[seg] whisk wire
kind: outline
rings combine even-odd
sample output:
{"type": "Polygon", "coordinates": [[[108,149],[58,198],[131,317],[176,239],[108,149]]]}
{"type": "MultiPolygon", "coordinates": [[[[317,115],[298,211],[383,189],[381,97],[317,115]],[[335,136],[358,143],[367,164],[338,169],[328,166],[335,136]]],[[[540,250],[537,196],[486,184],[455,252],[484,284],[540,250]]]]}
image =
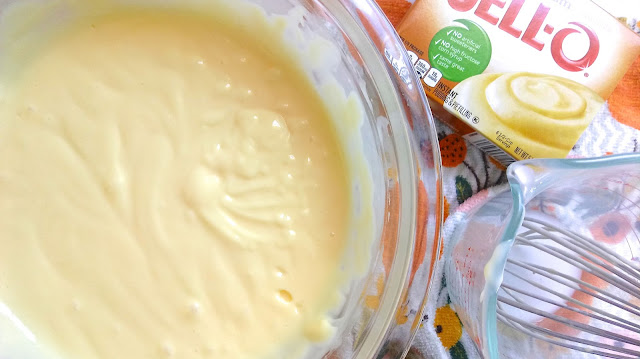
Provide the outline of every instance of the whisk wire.
{"type": "MultiPolygon", "coordinates": [[[[580,243],[580,244],[589,248],[593,248],[601,257],[608,258],[608,262],[614,262],[629,271],[629,274],[637,276],[640,272],[640,263],[634,262],[614,251],[598,241],[595,241],[563,228],[559,228],[542,219],[529,216],[525,216],[523,226],[529,223],[536,223],[545,226],[549,230],[557,231],[559,233],[567,237],[580,243]]],[[[535,232],[534,230],[530,230],[526,233],[535,232]]],[[[545,239],[542,235],[540,239],[545,239]]]]}
{"type": "Polygon", "coordinates": [[[548,246],[530,241],[525,237],[518,236],[517,239],[526,243],[531,246],[544,251],[549,254],[557,258],[568,262],[578,268],[591,274],[595,275],[634,296],[640,297],[640,283],[637,279],[632,277],[597,258],[591,254],[551,233],[541,228],[538,228],[541,234],[548,236],[548,238],[561,245],[570,249],[580,255],[573,254],[562,248],[548,246]]]}
{"type": "Polygon", "coordinates": [[[526,216],[522,225],[523,231],[516,236],[514,246],[528,247],[554,258],[565,266],[556,267],[552,264],[541,265],[508,257],[505,272],[530,287],[513,286],[503,281],[498,294],[497,316],[500,321],[521,332],[546,342],[582,352],[618,359],[640,358],[640,338],[623,333],[640,333],[640,305],[628,299],[627,295],[640,300],[640,264],[630,260],[615,252],[603,244],[544,219],[526,216]],[[571,335],[555,327],[540,324],[543,317],[562,326],[576,330],[581,334],[571,335]],[[564,311],[541,309],[542,303],[564,311]],[[571,289],[574,294],[562,293],[559,288],[571,289]],[[595,303],[610,305],[612,310],[602,308],[595,303]],[[518,319],[517,311],[530,314],[518,319]],[[588,284],[586,274],[597,281],[588,284]],[[581,272],[566,271],[567,265],[581,272]],[[530,277],[522,273],[530,273],[536,277],[530,277]],[[532,320],[530,315],[536,316],[539,320],[532,320]],[[611,346],[604,339],[614,341],[611,346]],[[569,314],[574,312],[577,316],[573,317],[569,314]],[[592,302],[593,298],[601,302],[592,302]]]}
{"type": "Polygon", "coordinates": [[[523,290],[503,284],[502,289],[505,293],[518,302],[526,305],[526,301],[512,293],[515,292],[534,299],[551,304],[557,307],[566,309],[582,315],[587,316],[618,327],[624,329],[634,331],[640,331],[640,325],[632,322],[620,317],[577,300],[568,296],[559,293],[555,291],[550,291],[551,293],[560,298],[579,306],[586,308],[588,311],[579,308],[574,306],[570,306],[540,295],[526,292],[523,290]],[[598,313],[599,315],[592,313],[598,313]]]}
{"type": "MultiPolygon", "coordinates": [[[[499,300],[503,303],[529,312],[557,322],[563,325],[589,333],[617,341],[623,342],[637,346],[640,346],[640,340],[637,340],[599,328],[590,325],[567,319],[567,318],[543,311],[528,305],[524,305],[503,296],[499,296],[499,300]]],[[[538,329],[543,330],[550,330],[539,326],[535,327],[538,329]]],[[[554,332],[554,333],[563,335],[565,334],[554,332]]],[[[503,312],[502,315],[509,315],[503,312]]]]}
{"type": "MultiPolygon", "coordinates": [[[[640,273],[640,269],[637,263],[632,262],[617,254],[596,241],[590,240],[579,235],[573,234],[571,237],[567,236],[565,238],[568,242],[573,244],[572,249],[590,259],[595,263],[601,265],[607,265],[615,274],[620,269],[632,277],[624,277],[639,288],[640,286],[640,281],[636,278],[640,273]],[[612,267],[612,263],[616,263],[616,265],[612,267]]],[[[544,228],[548,231],[551,228],[544,228]]]]}
{"type": "Polygon", "coordinates": [[[558,333],[544,328],[541,328],[501,311],[498,316],[501,321],[505,323],[517,323],[518,327],[515,328],[537,339],[553,344],[567,348],[591,354],[603,356],[616,359],[637,359],[640,355],[639,351],[613,346],[606,344],[558,333]],[[579,343],[585,345],[611,351],[606,352],[572,344],[570,343],[579,343]],[[553,338],[563,339],[557,340],[553,338]]]}
{"type": "MultiPolygon", "coordinates": [[[[635,291],[633,288],[629,288],[618,280],[612,277],[605,272],[596,270],[597,271],[592,271],[588,266],[582,265],[578,258],[567,256],[562,256],[562,251],[554,247],[550,247],[532,242],[524,242],[529,246],[535,248],[559,259],[587,273],[591,274],[608,283],[613,284],[617,287],[634,296],[635,291]]],[[[553,270],[553,269],[539,266],[539,269],[545,272],[552,272],[552,274],[556,275],[585,286],[593,290],[604,293],[607,293],[592,285],[580,280],[553,270]]],[[[550,277],[537,269],[534,273],[542,275],[548,278],[559,282],[558,278],[550,277]]],[[[572,287],[577,290],[584,291],[578,286],[572,287]]],[[[566,282],[561,282],[563,284],[569,286],[566,282]]],[[[530,266],[528,269],[534,271],[530,266]]],[[[640,297],[640,292],[636,294],[640,297]]],[[[586,293],[592,295],[594,293],[586,293]]]]}
{"type": "MultiPolygon", "coordinates": [[[[515,265],[547,278],[572,289],[594,297],[618,308],[640,316],[640,308],[632,303],[627,301],[593,285],[565,274],[546,267],[517,261],[512,259],[508,259],[507,263],[515,265]]],[[[534,281],[526,279],[521,276],[515,275],[509,268],[505,268],[505,271],[532,285],[536,288],[550,292],[556,292],[534,281]]],[[[568,296],[563,296],[563,299],[570,300],[568,296]]]]}

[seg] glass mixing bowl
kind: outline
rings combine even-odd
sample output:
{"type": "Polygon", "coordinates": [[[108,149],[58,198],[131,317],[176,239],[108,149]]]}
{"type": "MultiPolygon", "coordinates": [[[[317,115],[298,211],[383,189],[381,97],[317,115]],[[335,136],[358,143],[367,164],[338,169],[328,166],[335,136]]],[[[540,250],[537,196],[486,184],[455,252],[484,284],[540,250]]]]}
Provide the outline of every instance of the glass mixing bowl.
{"type": "MultiPolygon", "coordinates": [[[[443,207],[439,150],[433,120],[423,91],[413,72],[402,42],[374,0],[252,0],[271,15],[296,16],[296,35],[289,37],[295,47],[304,48],[312,38],[322,37],[339,49],[331,60],[333,74],[345,91],[357,95],[364,108],[365,120],[360,129],[363,147],[373,183],[375,237],[373,241],[369,271],[352,285],[343,308],[335,315],[342,323],[329,352],[325,348],[312,351],[310,358],[377,358],[384,352],[386,358],[403,358],[421,321],[434,266],[438,258],[443,207]]],[[[0,6],[0,49],[11,46],[11,35],[1,33],[15,12],[5,11],[16,4],[35,3],[43,9],[42,13],[32,15],[30,27],[21,29],[21,36],[46,36],[50,29],[74,16],[72,9],[64,4],[76,0],[2,0],[0,6]]],[[[111,0],[115,2],[167,6],[182,6],[206,0],[111,0]]],[[[314,73],[312,77],[320,86],[323,77],[314,73]]],[[[0,51],[0,66],[5,61],[0,51]]],[[[359,191],[358,183],[354,183],[354,191],[359,191]]]]}
{"type": "MultiPolygon", "coordinates": [[[[342,63],[340,69],[348,80],[343,85],[359,94],[366,109],[366,124],[361,129],[363,138],[370,140],[364,144],[370,167],[379,170],[372,173],[374,179],[375,215],[379,230],[376,235],[372,265],[365,278],[362,290],[357,291],[357,304],[346,315],[350,316],[339,347],[324,358],[378,358],[383,352],[386,358],[404,358],[417,329],[420,325],[434,266],[438,259],[443,206],[439,149],[433,121],[424,93],[414,74],[402,42],[374,0],[301,0],[292,2],[306,7],[310,15],[305,24],[311,32],[320,33],[340,45],[342,63]],[[377,268],[386,267],[382,277],[377,268]]],[[[264,7],[274,1],[259,1],[264,7]]]]}

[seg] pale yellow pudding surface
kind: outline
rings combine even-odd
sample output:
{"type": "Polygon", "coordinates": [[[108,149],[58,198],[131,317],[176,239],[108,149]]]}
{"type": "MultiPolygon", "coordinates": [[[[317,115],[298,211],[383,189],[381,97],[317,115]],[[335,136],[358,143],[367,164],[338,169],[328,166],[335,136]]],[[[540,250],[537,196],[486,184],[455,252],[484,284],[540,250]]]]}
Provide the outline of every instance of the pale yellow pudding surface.
{"type": "Polygon", "coordinates": [[[32,333],[38,343],[69,359],[246,358],[289,358],[300,354],[306,343],[325,340],[332,334],[326,313],[337,300],[339,269],[349,230],[351,198],[345,161],[326,107],[303,72],[283,54],[269,50],[269,43],[256,34],[244,34],[200,15],[143,11],[113,14],[75,25],[42,47],[20,71],[2,97],[0,116],[0,298],[32,333]]]}

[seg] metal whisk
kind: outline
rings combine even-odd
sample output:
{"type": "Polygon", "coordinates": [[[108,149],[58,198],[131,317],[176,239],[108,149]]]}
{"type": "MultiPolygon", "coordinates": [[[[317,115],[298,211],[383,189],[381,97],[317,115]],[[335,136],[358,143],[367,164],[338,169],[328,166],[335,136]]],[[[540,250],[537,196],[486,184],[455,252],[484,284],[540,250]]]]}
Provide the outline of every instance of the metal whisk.
{"type": "Polygon", "coordinates": [[[524,221],[510,254],[498,296],[498,320],[518,331],[544,341],[593,355],[614,358],[640,358],[640,264],[634,258],[633,248],[626,241],[616,247],[616,251],[609,245],[562,227],[549,218],[533,218],[529,216],[524,221]],[[620,246],[625,247],[625,242],[629,249],[620,251],[620,246]]]}

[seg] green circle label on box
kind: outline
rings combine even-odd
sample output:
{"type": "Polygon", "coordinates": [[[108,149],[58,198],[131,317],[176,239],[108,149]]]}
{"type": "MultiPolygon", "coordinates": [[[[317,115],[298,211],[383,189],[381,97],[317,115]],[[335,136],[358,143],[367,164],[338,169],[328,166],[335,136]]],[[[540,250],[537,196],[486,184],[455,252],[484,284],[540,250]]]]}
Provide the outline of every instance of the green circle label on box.
{"type": "Polygon", "coordinates": [[[445,79],[456,82],[460,82],[465,79],[482,73],[487,67],[491,58],[492,49],[490,40],[486,32],[478,25],[470,20],[462,19],[457,19],[455,25],[446,27],[437,32],[430,44],[428,52],[428,56],[432,66],[440,71],[445,79]]]}

